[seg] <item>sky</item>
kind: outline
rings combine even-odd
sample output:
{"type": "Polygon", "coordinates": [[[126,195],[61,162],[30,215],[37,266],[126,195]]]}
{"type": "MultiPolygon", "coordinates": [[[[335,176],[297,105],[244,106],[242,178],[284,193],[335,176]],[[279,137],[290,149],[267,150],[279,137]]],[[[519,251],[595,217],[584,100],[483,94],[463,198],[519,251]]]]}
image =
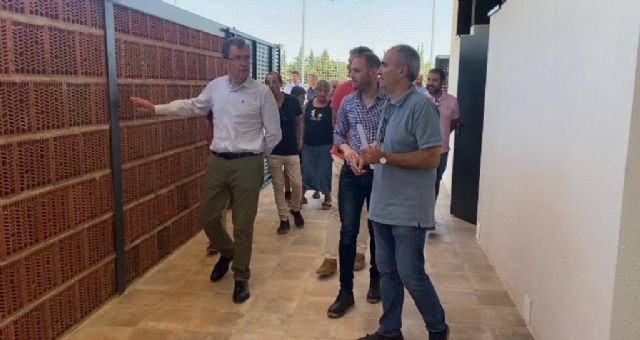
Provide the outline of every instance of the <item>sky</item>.
{"type": "Polygon", "coordinates": [[[438,55],[448,55],[450,51],[452,20],[452,0],[249,0],[163,0],[166,2],[256,37],[271,43],[280,44],[285,48],[289,62],[298,52],[302,42],[302,23],[303,1],[306,3],[305,46],[306,55],[311,49],[318,56],[325,48],[332,59],[347,60],[349,49],[362,45],[372,48],[381,58],[384,51],[394,45],[402,43],[417,47],[423,44],[426,58],[429,54],[431,33],[432,4],[436,1],[434,40],[434,57],[438,55]]]}

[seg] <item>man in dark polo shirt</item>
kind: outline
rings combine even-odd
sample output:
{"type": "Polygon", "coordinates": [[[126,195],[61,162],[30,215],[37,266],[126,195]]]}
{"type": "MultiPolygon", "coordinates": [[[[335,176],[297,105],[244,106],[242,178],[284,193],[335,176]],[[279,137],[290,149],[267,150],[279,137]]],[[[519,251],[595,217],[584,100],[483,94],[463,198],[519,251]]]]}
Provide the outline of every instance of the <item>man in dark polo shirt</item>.
{"type": "Polygon", "coordinates": [[[291,208],[290,213],[294,218],[295,227],[302,228],[304,224],[304,220],[300,212],[302,192],[302,186],[299,154],[303,136],[304,126],[304,120],[302,111],[297,99],[291,95],[281,92],[282,79],[279,73],[271,72],[265,77],[265,82],[273,94],[279,109],[282,134],[282,139],[267,158],[268,165],[272,178],[272,184],[281,225],[277,229],[277,234],[286,234],[290,229],[290,224],[288,218],[288,209],[284,189],[285,175],[290,182],[292,193],[291,208]]]}

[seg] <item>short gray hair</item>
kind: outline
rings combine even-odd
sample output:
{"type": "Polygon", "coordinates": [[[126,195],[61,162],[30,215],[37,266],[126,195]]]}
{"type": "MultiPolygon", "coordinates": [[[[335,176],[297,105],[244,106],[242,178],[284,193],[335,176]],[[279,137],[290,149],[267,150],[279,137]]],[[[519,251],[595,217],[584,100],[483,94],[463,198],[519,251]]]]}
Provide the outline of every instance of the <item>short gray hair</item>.
{"type": "Polygon", "coordinates": [[[245,39],[238,37],[233,37],[225,40],[223,46],[222,52],[224,60],[225,59],[229,59],[229,53],[231,46],[235,46],[239,48],[239,49],[248,48],[251,50],[251,46],[247,42],[245,39]]]}
{"type": "Polygon", "coordinates": [[[419,74],[420,70],[420,58],[416,50],[412,47],[408,45],[397,45],[392,48],[397,49],[397,58],[396,65],[399,67],[405,64],[408,68],[408,72],[407,76],[409,81],[413,83],[419,74]]]}

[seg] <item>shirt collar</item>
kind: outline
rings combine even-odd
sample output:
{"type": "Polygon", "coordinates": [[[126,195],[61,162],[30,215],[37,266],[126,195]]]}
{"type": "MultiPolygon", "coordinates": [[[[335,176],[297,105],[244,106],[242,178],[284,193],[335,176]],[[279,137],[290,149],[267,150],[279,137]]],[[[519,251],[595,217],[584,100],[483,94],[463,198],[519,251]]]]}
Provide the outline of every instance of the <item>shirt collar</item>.
{"type": "MultiPolygon", "coordinates": [[[[442,101],[448,94],[443,90],[442,90],[439,98],[437,98],[438,101],[442,101]]],[[[436,97],[431,95],[428,91],[425,94],[428,98],[434,102],[436,101],[436,97]]]]}
{"type": "Polygon", "coordinates": [[[227,75],[227,84],[230,90],[233,91],[238,91],[240,88],[245,87],[249,87],[251,82],[254,80],[249,76],[245,80],[238,88],[233,88],[233,87],[230,80],[230,76],[227,75]]]}
{"type": "MultiPolygon", "coordinates": [[[[379,87],[376,95],[375,102],[378,102],[379,100],[383,100],[387,99],[387,95],[385,91],[380,87],[379,87]]],[[[356,95],[360,103],[364,103],[363,102],[362,92],[357,90],[356,95]]]]}
{"type": "Polygon", "coordinates": [[[401,96],[394,100],[389,99],[390,103],[394,105],[395,106],[401,107],[412,94],[417,93],[415,86],[411,86],[408,90],[404,92],[401,96]]]}

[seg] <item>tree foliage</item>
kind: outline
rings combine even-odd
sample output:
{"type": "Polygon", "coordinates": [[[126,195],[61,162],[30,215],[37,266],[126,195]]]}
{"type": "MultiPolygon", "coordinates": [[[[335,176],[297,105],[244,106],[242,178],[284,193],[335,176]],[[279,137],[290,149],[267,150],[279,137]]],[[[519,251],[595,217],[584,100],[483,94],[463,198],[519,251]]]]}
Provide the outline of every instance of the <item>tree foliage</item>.
{"type": "MultiPolygon", "coordinates": [[[[318,79],[331,80],[335,79],[342,81],[347,79],[347,62],[331,59],[331,58],[327,50],[323,50],[320,55],[316,55],[314,51],[310,50],[308,54],[304,59],[305,63],[305,75],[312,74],[318,75],[318,79]]],[[[301,71],[302,67],[302,49],[300,49],[298,53],[291,62],[287,61],[284,47],[281,51],[281,73],[285,82],[287,84],[289,75],[292,70],[296,70],[301,71]]]]}

